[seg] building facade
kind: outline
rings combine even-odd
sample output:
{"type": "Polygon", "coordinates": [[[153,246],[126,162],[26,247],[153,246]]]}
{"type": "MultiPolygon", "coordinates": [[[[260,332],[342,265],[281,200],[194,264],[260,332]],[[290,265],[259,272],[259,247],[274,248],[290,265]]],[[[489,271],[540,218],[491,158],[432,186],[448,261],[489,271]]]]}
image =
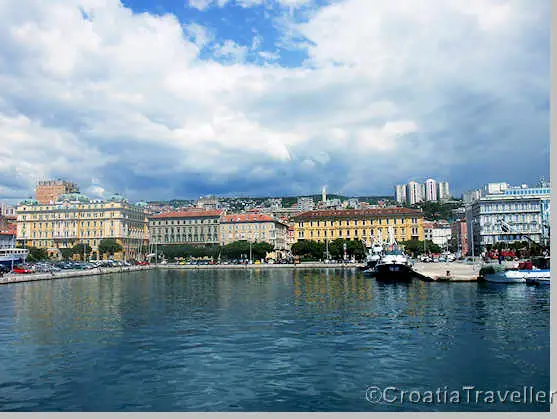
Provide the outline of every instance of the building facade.
{"type": "Polygon", "coordinates": [[[212,210],[190,209],[183,211],[172,211],[154,215],[149,218],[149,224],[150,240],[152,244],[165,245],[175,244],[190,245],[219,245],[219,219],[223,212],[222,210],[212,210]]]}
{"type": "Polygon", "coordinates": [[[223,215],[220,219],[220,245],[226,245],[235,241],[244,240],[251,242],[266,242],[272,244],[275,250],[285,250],[289,247],[287,246],[288,236],[288,224],[280,220],[265,214],[250,213],[246,214],[231,214],[223,215]]]}
{"type": "Polygon", "coordinates": [[[42,205],[51,205],[55,203],[61,195],[76,193],[80,193],[77,184],[64,180],[47,180],[38,182],[35,191],[35,198],[38,203],[42,205]]]}
{"type": "Polygon", "coordinates": [[[468,245],[467,224],[465,219],[458,219],[452,223],[451,226],[452,239],[453,239],[456,245],[456,253],[458,257],[463,256],[468,254],[469,250],[468,245]]]}
{"type": "Polygon", "coordinates": [[[398,203],[406,203],[407,199],[406,190],[406,186],[407,185],[404,184],[400,185],[396,185],[395,188],[395,201],[398,203]]]}
{"type": "Polygon", "coordinates": [[[95,259],[104,257],[98,253],[98,246],[103,239],[114,239],[122,246],[123,250],[115,255],[115,259],[135,259],[148,250],[147,221],[145,209],[141,206],[130,204],[121,196],[115,195],[106,201],[89,200],[86,196],[74,193],[61,195],[54,204],[42,204],[36,200],[27,200],[20,203],[17,208],[17,242],[24,246],[31,246],[47,249],[51,255],[58,253],[61,248],[71,248],[78,244],[88,244],[92,249],[91,257],[95,259]]]}
{"type": "Polygon", "coordinates": [[[367,246],[371,246],[374,237],[381,237],[383,241],[388,241],[388,228],[393,226],[396,241],[404,241],[414,239],[423,241],[423,214],[421,210],[394,207],[392,208],[384,208],[360,210],[321,210],[304,212],[291,218],[294,223],[294,234],[297,241],[304,240],[312,240],[320,242],[338,239],[363,240],[367,246]]]}
{"type": "Polygon", "coordinates": [[[452,236],[451,227],[446,221],[445,223],[430,221],[423,221],[424,236],[424,240],[431,240],[435,244],[439,246],[442,250],[447,247],[452,236]]]}
{"type": "Polygon", "coordinates": [[[14,217],[16,214],[16,208],[4,202],[0,202],[0,216],[5,217],[14,217]]]}
{"type": "Polygon", "coordinates": [[[500,242],[511,242],[524,240],[522,236],[526,236],[538,243],[549,244],[550,224],[550,187],[530,188],[522,188],[505,188],[504,193],[486,195],[468,206],[466,215],[468,235],[468,241],[476,256],[488,246],[500,242]],[[507,232],[503,230],[499,219],[511,226],[512,231],[507,232]]]}
{"type": "Polygon", "coordinates": [[[476,200],[481,198],[482,194],[481,195],[481,190],[470,190],[472,191],[468,191],[464,192],[462,198],[464,203],[467,204],[471,203],[476,200]]]}
{"type": "Polygon", "coordinates": [[[437,201],[438,199],[438,188],[437,181],[434,181],[436,180],[430,178],[425,181],[425,200],[428,201],[437,201]]]}
{"type": "Polygon", "coordinates": [[[414,181],[410,181],[407,185],[407,190],[406,194],[407,198],[407,203],[411,205],[413,205],[419,202],[423,201],[422,190],[422,185],[414,181]]]}
{"type": "Polygon", "coordinates": [[[449,188],[449,183],[445,181],[441,182],[439,182],[438,187],[438,200],[444,201],[447,200],[451,199],[451,196],[449,188]]]}
{"type": "Polygon", "coordinates": [[[10,229],[0,229],[0,249],[15,248],[16,246],[16,238],[17,230],[14,228],[10,229]]]}

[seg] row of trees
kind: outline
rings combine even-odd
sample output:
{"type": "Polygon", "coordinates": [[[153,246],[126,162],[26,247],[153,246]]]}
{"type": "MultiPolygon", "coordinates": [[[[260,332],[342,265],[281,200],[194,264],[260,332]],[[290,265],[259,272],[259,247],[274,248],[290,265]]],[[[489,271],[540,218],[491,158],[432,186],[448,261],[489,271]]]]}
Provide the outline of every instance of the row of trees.
{"type": "MultiPolygon", "coordinates": [[[[92,248],[87,243],[79,243],[71,248],[61,248],[60,251],[63,259],[71,259],[74,255],[78,255],[82,259],[87,260],[92,252],[92,248]]],[[[122,251],[122,246],[114,239],[104,239],[100,241],[98,248],[98,253],[101,257],[105,255],[113,255],[118,252],[122,251]]],[[[34,262],[48,259],[48,253],[46,249],[34,247],[28,247],[29,253],[27,260],[31,262],[34,262]]]]}
{"type": "MultiPolygon", "coordinates": [[[[201,258],[206,257],[214,259],[222,258],[223,259],[233,259],[248,258],[250,254],[250,243],[246,240],[241,240],[222,246],[215,246],[203,247],[184,245],[170,245],[160,246],[157,250],[159,254],[163,254],[167,259],[184,258],[201,258]]],[[[267,253],[273,251],[274,247],[270,243],[264,242],[255,242],[251,244],[251,255],[254,260],[265,258],[267,253]]]]}
{"type": "Polygon", "coordinates": [[[361,260],[365,258],[366,254],[366,250],[364,244],[360,241],[352,240],[336,239],[328,243],[328,248],[329,256],[326,255],[327,247],[327,243],[319,242],[312,240],[302,240],[292,245],[292,254],[299,256],[301,261],[318,260],[330,258],[335,260],[344,259],[344,245],[346,245],[347,258],[352,259],[361,260]]]}

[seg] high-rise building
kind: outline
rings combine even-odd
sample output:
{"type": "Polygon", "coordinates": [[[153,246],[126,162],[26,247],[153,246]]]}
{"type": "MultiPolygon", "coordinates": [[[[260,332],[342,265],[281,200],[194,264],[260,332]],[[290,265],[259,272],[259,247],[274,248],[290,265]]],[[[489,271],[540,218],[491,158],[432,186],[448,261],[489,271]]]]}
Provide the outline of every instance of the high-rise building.
{"type": "Polygon", "coordinates": [[[428,201],[437,201],[438,199],[437,188],[437,184],[436,180],[430,178],[425,181],[425,200],[428,201]]]}
{"type": "Polygon", "coordinates": [[[395,188],[395,201],[399,203],[407,203],[406,186],[405,184],[400,184],[402,185],[396,185],[395,188]]]}
{"type": "Polygon", "coordinates": [[[415,204],[419,202],[423,201],[422,189],[422,185],[414,181],[410,181],[407,185],[407,189],[406,193],[407,199],[407,203],[411,205],[415,204]]]}
{"type": "Polygon", "coordinates": [[[79,189],[76,184],[65,180],[48,180],[44,181],[39,181],[35,190],[35,198],[38,203],[42,205],[53,205],[61,195],[66,194],[79,193],[79,189]]]}
{"type": "Polygon", "coordinates": [[[451,196],[449,189],[449,183],[444,181],[443,182],[439,182],[438,187],[438,200],[448,200],[452,197],[451,196]]]}

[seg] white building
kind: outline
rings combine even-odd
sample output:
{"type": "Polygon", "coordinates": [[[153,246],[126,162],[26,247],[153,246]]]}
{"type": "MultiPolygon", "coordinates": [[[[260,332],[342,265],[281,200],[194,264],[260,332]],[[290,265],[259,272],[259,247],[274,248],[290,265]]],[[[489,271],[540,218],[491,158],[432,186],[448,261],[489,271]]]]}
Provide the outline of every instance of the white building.
{"type": "Polygon", "coordinates": [[[428,201],[436,201],[438,200],[437,187],[438,187],[437,182],[433,179],[430,178],[426,180],[425,185],[425,200],[428,201]]]}
{"type": "Polygon", "coordinates": [[[438,200],[448,200],[452,197],[451,196],[449,188],[449,183],[447,182],[439,182],[438,187],[438,200]]]}
{"type": "Polygon", "coordinates": [[[526,236],[538,243],[548,244],[550,229],[550,186],[531,188],[520,187],[516,188],[510,188],[508,186],[503,189],[503,193],[486,195],[475,201],[467,207],[466,216],[468,236],[468,243],[474,248],[475,256],[487,246],[500,242],[511,242],[524,240],[522,236],[526,236]],[[512,226],[512,232],[503,231],[499,219],[512,226]]]}
{"type": "Polygon", "coordinates": [[[414,181],[410,181],[407,185],[407,189],[406,193],[407,197],[407,202],[411,205],[415,204],[419,202],[423,201],[422,190],[422,185],[414,181]]]}
{"type": "Polygon", "coordinates": [[[481,197],[481,190],[473,190],[465,192],[464,191],[462,198],[464,203],[467,204],[471,203],[481,197]]]}
{"type": "Polygon", "coordinates": [[[312,197],[299,197],[297,200],[297,209],[301,212],[314,210],[315,204],[312,197]]]}
{"type": "Polygon", "coordinates": [[[495,195],[504,193],[505,190],[509,187],[508,183],[504,182],[500,182],[496,183],[489,183],[484,186],[484,195],[495,195]]]}
{"type": "Polygon", "coordinates": [[[401,184],[403,185],[396,185],[395,188],[395,201],[399,203],[406,203],[407,201],[406,186],[406,184],[401,184]]]}
{"type": "Polygon", "coordinates": [[[452,236],[452,233],[450,224],[446,222],[442,222],[424,221],[423,225],[424,233],[424,240],[431,240],[435,244],[439,246],[443,250],[446,248],[452,236]]]}
{"type": "Polygon", "coordinates": [[[12,217],[16,215],[16,208],[7,204],[8,203],[2,202],[0,204],[0,215],[3,216],[8,216],[12,217]]]}

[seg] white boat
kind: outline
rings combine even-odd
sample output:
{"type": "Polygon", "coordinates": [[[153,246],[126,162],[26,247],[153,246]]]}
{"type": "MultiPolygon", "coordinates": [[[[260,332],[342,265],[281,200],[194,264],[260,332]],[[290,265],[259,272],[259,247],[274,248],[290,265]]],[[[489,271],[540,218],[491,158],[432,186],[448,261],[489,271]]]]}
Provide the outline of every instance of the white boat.
{"type": "Polygon", "coordinates": [[[506,268],[501,265],[492,265],[482,268],[483,272],[483,276],[488,282],[501,283],[522,283],[549,284],[550,280],[549,257],[545,257],[541,258],[534,258],[532,262],[523,262],[519,264],[518,268],[506,268]]]}
{"type": "Polygon", "coordinates": [[[29,252],[28,249],[20,248],[5,248],[0,250],[0,264],[11,268],[11,267],[25,262],[29,252]]]}
{"type": "Polygon", "coordinates": [[[377,280],[396,281],[408,281],[412,279],[412,270],[407,255],[400,250],[394,236],[394,229],[389,225],[389,242],[388,250],[382,254],[380,261],[374,266],[374,275],[377,280]]]}
{"type": "Polygon", "coordinates": [[[484,276],[485,280],[489,282],[500,283],[526,283],[526,277],[524,271],[516,270],[496,270],[492,273],[485,273],[484,276]]]}

